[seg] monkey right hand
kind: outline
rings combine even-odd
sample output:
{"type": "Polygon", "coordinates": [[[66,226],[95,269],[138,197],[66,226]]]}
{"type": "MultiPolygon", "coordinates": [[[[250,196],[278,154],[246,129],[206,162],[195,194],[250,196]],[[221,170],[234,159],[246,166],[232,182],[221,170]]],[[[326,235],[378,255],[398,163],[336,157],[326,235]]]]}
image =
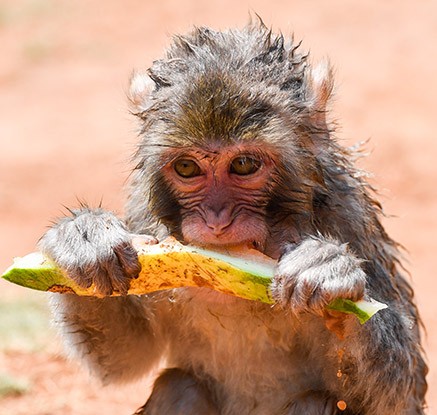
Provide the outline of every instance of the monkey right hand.
{"type": "Polygon", "coordinates": [[[303,312],[312,312],[324,316],[326,307],[333,299],[340,298],[356,301],[364,298],[366,286],[366,275],[362,268],[362,260],[355,256],[348,246],[332,239],[319,236],[311,236],[304,239],[297,245],[290,246],[279,261],[276,273],[271,287],[274,298],[280,303],[288,307],[296,314],[303,312]]]}
{"type": "MultiPolygon", "coordinates": [[[[113,214],[100,208],[94,209],[85,207],[75,210],[71,210],[71,216],[63,217],[52,227],[46,233],[39,242],[39,247],[43,253],[53,260],[79,285],[86,288],[94,284],[98,293],[102,295],[109,295],[116,291],[122,294],[126,294],[128,289],[130,280],[138,276],[140,268],[136,251],[132,247],[132,239],[133,235],[129,233],[123,222],[113,214]]],[[[149,243],[157,243],[152,236],[149,243]]]]}

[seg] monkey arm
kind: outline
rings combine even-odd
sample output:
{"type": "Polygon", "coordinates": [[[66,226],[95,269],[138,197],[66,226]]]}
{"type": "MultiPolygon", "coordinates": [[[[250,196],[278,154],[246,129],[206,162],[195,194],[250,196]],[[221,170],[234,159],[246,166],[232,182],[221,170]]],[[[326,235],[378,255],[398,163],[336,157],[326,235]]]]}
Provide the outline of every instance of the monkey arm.
{"type": "MultiPolygon", "coordinates": [[[[428,371],[423,355],[423,350],[421,346],[420,331],[421,322],[411,286],[399,271],[393,258],[388,255],[384,255],[384,260],[380,257],[371,258],[363,264],[363,268],[368,276],[367,281],[367,290],[370,295],[387,303],[388,308],[378,315],[357,331],[349,329],[347,333],[348,348],[353,356],[357,366],[357,376],[366,372],[366,381],[371,387],[365,388],[365,399],[375,405],[371,390],[378,390],[378,395],[384,396],[387,409],[386,413],[394,413],[423,414],[423,407],[427,386],[425,378],[428,371]]],[[[381,243],[378,247],[379,253],[390,248],[381,243]]],[[[379,407],[376,413],[382,413],[379,407]]]]}
{"type": "MultiPolygon", "coordinates": [[[[52,298],[52,305],[57,323],[60,327],[72,353],[78,355],[104,382],[128,380],[140,376],[156,362],[164,349],[161,345],[162,341],[161,330],[154,326],[155,313],[152,302],[135,296],[114,298],[94,298],[54,294],[52,298]]],[[[110,295],[114,289],[124,293],[129,285],[129,281],[137,276],[140,269],[136,252],[131,243],[132,236],[128,231],[124,223],[112,213],[101,209],[91,209],[85,206],[80,209],[70,211],[71,215],[62,218],[46,232],[38,244],[42,252],[56,262],[79,286],[86,287],[94,284],[101,295],[110,295]]]]}
{"type": "MultiPolygon", "coordinates": [[[[342,379],[325,379],[334,391],[338,388],[338,394],[346,402],[352,404],[348,407],[355,413],[361,413],[362,407],[353,408],[353,402],[362,402],[368,413],[421,413],[421,407],[426,390],[425,376],[427,368],[422,356],[419,333],[417,311],[412,301],[411,289],[405,280],[397,272],[395,291],[392,281],[382,265],[375,258],[364,261],[356,257],[345,244],[318,236],[305,239],[298,245],[289,249],[280,260],[272,289],[274,296],[278,302],[295,313],[311,313],[325,317],[323,309],[326,304],[338,297],[357,300],[366,295],[388,303],[388,308],[363,325],[359,325],[355,318],[341,317],[341,334],[335,341],[339,356],[338,368],[342,379]],[[382,393],[385,398],[383,402],[375,400],[374,396],[382,393]],[[362,387],[364,379],[367,387],[362,387]]],[[[319,337],[312,335],[308,340],[318,350],[319,337]]]]}
{"type": "Polygon", "coordinates": [[[144,298],[136,296],[96,298],[90,297],[80,297],[75,295],[51,294],[51,307],[54,312],[55,323],[59,328],[71,354],[87,364],[91,371],[95,374],[105,383],[116,381],[130,381],[143,375],[157,364],[164,349],[162,327],[156,324],[156,312],[151,301],[147,302],[144,298]]]}
{"type": "MultiPolygon", "coordinates": [[[[349,414],[407,414],[424,415],[422,407],[426,390],[425,377],[428,370],[422,356],[417,325],[408,307],[401,309],[393,301],[386,310],[377,314],[364,325],[360,325],[356,319],[350,316],[343,319],[343,333],[341,337],[332,335],[330,340],[308,323],[312,318],[305,318],[306,325],[299,335],[304,337],[305,344],[312,352],[312,359],[320,359],[324,344],[330,344],[328,355],[324,356],[325,368],[328,367],[327,361],[333,358],[333,366],[331,370],[321,372],[320,376],[324,381],[327,389],[347,404],[349,414]]],[[[322,320],[318,317],[313,317],[313,324],[322,320]]]]}
{"type": "MultiPolygon", "coordinates": [[[[423,414],[423,402],[427,387],[424,379],[427,372],[427,367],[422,355],[418,327],[418,323],[410,312],[407,307],[401,311],[393,302],[383,313],[379,313],[363,326],[358,326],[352,319],[347,326],[345,338],[337,346],[343,355],[339,361],[339,369],[342,376],[339,383],[341,396],[344,401],[349,403],[360,401],[369,413],[400,414],[423,414]],[[379,400],[378,396],[384,396],[384,400],[379,400]]],[[[360,413],[361,408],[357,408],[355,412],[360,413]]]]}

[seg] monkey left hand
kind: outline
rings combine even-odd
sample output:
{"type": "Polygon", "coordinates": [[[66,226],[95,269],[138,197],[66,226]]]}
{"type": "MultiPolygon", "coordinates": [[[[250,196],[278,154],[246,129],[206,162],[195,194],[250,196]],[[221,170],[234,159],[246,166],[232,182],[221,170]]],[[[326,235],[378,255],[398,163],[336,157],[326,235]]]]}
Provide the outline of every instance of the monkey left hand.
{"type": "Polygon", "coordinates": [[[275,276],[271,287],[274,299],[285,307],[289,307],[294,313],[311,312],[322,315],[327,304],[336,298],[343,298],[355,301],[363,298],[365,292],[366,276],[361,267],[361,260],[352,253],[346,245],[331,239],[320,237],[308,237],[296,246],[289,247],[279,261],[275,276]]]}

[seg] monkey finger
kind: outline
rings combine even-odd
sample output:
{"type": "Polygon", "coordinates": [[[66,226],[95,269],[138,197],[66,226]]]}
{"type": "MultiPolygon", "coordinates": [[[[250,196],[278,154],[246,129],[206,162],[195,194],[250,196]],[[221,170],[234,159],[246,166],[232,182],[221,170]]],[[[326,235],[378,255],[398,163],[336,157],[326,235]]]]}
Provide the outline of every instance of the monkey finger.
{"type": "Polygon", "coordinates": [[[141,266],[138,260],[138,256],[136,252],[131,243],[126,241],[114,247],[114,252],[117,259],[126,276],[129,278],[137,278],[141,270],[141,266]]]}
{"type": "Polygon", "coordinates": [[[110,282],[111,288],[111,294],[113,289],[118,292],[122,295],[126,295],[129,287],[129,283],[131,279],[124,271],[118,257],[114,255],[107,260],[104,265],[106,273],[106,280],[110,282]]]}
{"type": "Polygon", "coordinates": [[[308,310],[308,303],[314,292],[316,288],[312,285],[305,281],[299,281],[294,287],[293,291],[290,294],[290,305],[294,311],[298,313],[303,311],[308,310]]]}
{"type": "Polygon", "coordinates": [[[341,278],[335,278],[324,282],[322,289],[325,300],[328,303],[336,298],[348,299],[353,301],[357,301],[363,298],[365,293],[365,274],[361,269],[357,268],[341,278]]]}
{"type": "Polygon", "coordinates": [[[92,285],[93,281],[92,275],[87,271],[86,267],[82,266],[78,266],[80,267],[75,267],[74,270],[71,268],[66,270],[71,279],[73,279],[79,286],[84,288],[88,288],[92,285]]]}
{"type": "Polygon", "coordinates": [[[315,285],[312,287],[312,291],[307,293],[306,301],[305,306],[306,304],[307,309],[316,314],[321,315],[327,304],[331,301],[330,299],[331,297],[329,293],[324,292],[320,285],[315,285]]]}
{"type": "Polygon", "coordinates": [[[293,300],[295,288],[295,281],[288,277],[280,274],[275,276],[272,283],[270,288],[274,299],[280,304],[285,307],[289,305],[293,300]]]}
{"type": "Polygon", "coordinates": [[[113,288],[110,277],[109,276],[106,267],[102,266],[102,262],[97,264],[94,264],[87,267],[84,271],[89,275],[93,282],[95,286],[97,293],[98,293],[104,296],[108,296],[112,294],[113,288]]]}
{"type": "Polygon", "coordinates": [[[367,280],[365,272],[361,268],[357,268],[352,272],[348,276],[350,283],[348,284],[348,288],[345,293],[346,297],[344,297],[350,299],[353,301],[357,301],[363,299],[366,289],[366,280],[367,280]]]}
{"type": "Polygon", "coordinates": [[[307,303],[308,308],[314,313],[319,315],[323,315],[324,310],[327,305],[331,302],[334,297],[328,293],[327,292],[323,292],[319,287],[308,300],[307,303]]]}

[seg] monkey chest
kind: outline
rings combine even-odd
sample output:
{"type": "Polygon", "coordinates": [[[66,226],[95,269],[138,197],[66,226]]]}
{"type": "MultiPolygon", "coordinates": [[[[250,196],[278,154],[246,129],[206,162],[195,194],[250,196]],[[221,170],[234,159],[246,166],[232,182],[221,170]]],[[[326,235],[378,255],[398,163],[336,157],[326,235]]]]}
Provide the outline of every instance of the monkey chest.
{"type": "Polygon", "coordinates": [[[169,348],[168,365],[186,368],[215,380],[226,390],[246,396],[273,396],[278,396],[278,392],[283,391],[284,397],[302,390],[321,387],[320,370],[317,366],[325,363],[323,344],[320,350],[320,363],[316,357],[310,357],[312,345],[307,344],[306,336],[301,333],[301,327],[286,314],[273,310],[270,306],[248,301],[218,297],[215,302],[197,295],[189,301],[176,307],[178,313],[173,313],[177,317],[173,319],[174,333],[170,341],[169,348]]]}

